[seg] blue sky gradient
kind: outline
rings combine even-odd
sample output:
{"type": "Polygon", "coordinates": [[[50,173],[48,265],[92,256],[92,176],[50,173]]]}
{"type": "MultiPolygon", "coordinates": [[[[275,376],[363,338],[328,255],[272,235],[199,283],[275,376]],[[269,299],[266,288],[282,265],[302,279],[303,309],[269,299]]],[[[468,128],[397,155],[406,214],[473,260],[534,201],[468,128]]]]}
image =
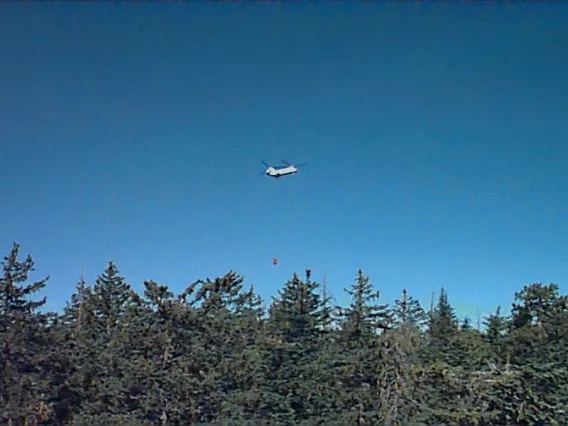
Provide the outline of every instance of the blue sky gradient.
{"type": "Polygon", "coordinates": [[[112,259],[135,289],[141,290],[143,280],[153,279],[178,293],[194,280],[237,270],[268,302],[292,275],[309,267],[320,281],[324,274],[338,303],[349,303],[342,289],[351,285],[360,267],[391,304],[404,288],[428,307],[432,293],[444,287],[459,316],[490,313],[500,304],[508,311],[514,293],[530,282],[557,282],[563,291],[568,277],[568,169],[568,4],[552,3],[388,4],[212,3],[145,4],[83,3],[0,4],[0,119],[2,202],[0,209],[0,248],[7,254],[14,240],[36,259],[35,279],[50,274],[47,309],[60,310],[73,291],[82,269],[90,284],[112,259]],[[278,163],[280,159],[298,163],[310,162],[297,175],[276,181],[260,175],[263,161],[278,163]]]}

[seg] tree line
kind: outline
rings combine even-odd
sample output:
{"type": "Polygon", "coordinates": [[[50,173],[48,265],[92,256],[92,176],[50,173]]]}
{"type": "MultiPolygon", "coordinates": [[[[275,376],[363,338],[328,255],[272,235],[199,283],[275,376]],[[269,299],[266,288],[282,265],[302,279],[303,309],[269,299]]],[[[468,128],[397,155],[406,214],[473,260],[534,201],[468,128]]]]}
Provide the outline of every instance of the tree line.
{"type": "Polygon", "coordinates": [[[2,263],[0,282],[0,424],[12,425],[326,425],[568,425],[568,297],[560,294],[557,284],[530,283],[516,293],[509,313],[498,309],[484,320],[483,332],[473,327],[468,320],[459,322],[443,289],[435,305],[426,311],[405,289],[394,303],[384,303],[368,276],[359,269],[346,291],[352,301],[346,306],[336,306],[328,295],[325,286],[313,279],[310,270],[291,276],[267,306],[234,270],[220,277],[195,281],[178,295],[156,281],[145,281],[142,294],[134,291],[111,261],[92,284],[81,277],[62,312],[41,312],[46,300],[34,295],[48,284],[48,278],[30,283],[29,274],[36,267],[31,256],[21,257],[19,244],[14,244],[2,263]]]}

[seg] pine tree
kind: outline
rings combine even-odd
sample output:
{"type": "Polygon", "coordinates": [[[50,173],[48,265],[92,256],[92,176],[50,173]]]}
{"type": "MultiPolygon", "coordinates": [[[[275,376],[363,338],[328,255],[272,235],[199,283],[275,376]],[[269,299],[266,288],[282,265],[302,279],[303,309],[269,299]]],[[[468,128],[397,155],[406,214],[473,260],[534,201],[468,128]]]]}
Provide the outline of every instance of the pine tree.
{"type": "Polygon", "coordinates": [[[548,334],[544,325],[548,312],[552,312],[559,299],[558,290],[558,286],[554,284],[545,286],[540,283],[533,284],[524,286],[522,290],[515,293],[511,313],[511,328],[508,338],[512,363],[527,364],[542,362],[542,350],[545,348],[548,334]]]}
{"type": "MultiPolygon", "coordinates": [[[[527,392],[535,397],[522,415],[528,416],[535,425],[541,422],[552,425],[552,418],[564,425],[568,420],[568,375],[566,368],[568,361],[568,328],[566,324],[568,317],[568,299],[558,294],[559,287],[555,284],[544,286],[540,282],[526,286],[515,294],[515,301],[512,305],[512,328],[506,339],[507,347],[510,354],[511,367],[516,373],[516,379],[527,392]]],[[[512,398],[505,393],[502,398],[512,398]]],[[[519,400],[519,394],[514,399],[519,400]]]]}
{"type": "Polygon", "coordinates": [[[395,300],[392,314],[394,322],[397,326],[404,325],[415,327],[421,331],[426,324],[429,317],[422,307],[419,301],[408,295],[407,290],[403,288],[401,299],[395,300]]]}
{"type": "Polygon", "coordinates": [[[471,321],[469,317],[465,317],[460,326],[460,331],[465,332],[472,331],[473,329],[473,325],[472,327],[471,321]]]}
{"type": "Polygon", "coordinates": [[[126,399],[127,380],[125,376],[130,358],[128,339],[130,328],[127,314],[136,306],[137,295],[120,275],[117,266],[110,261],[104,271],[98,275],[92,288],[86,290],[83,283],[79,283],[79,289],[82,293],[80,310],[81,322],[72,326],[74,353],[73,363],[82,365],[71,378],[76,387],[81,403],[80,409],[84,417],[75,418],[88,422],[117,421],[121,405],[126,399]]]}
{"type": "Polygon", "coordinates": [[[263,416],[271,417],[274,423],[285,422],[299,422],[303,419],[307,419],[311,410],[322,410],[321,404],[326,402],[320,391],[313,392],[317,389],[322,389],[322,383],[326,380],[323,367],[325,330],[327,319],[323,301],[319,293],[320,284],[311,279],[311,270],[306,270],[306,280],[301,280],[295,272],[291,278],[278,293],[278,297],[274,298],[269,310],[269,317],[267,321],[267,339],[263,354],[267,368],[262,387],[262,402],[259,408],[263,416]]]}
{"type": "Polygon", "coordinates": [[[437,306],[431,314],[431,315],[428,333],[429,333],[430,338],[443,344],[448,343],[450,339],[456,335],[458,331],[458,322],[453,308],[448,301],[448,297],[444,289],[442,287],[437,306]]]}
{"type": "Polygon", "coordinates": [[[269,323],[272,330],[276,331],[285,340],[290,342],[301,343],[314,342],[320,335],[326,324],[326,313],[324,309],[324,304],[318,292],[319,287],[319,283],[311,280],[311,271],[306,270],[306,278],[303,282],[296,273],[285,285],[283,289],[278,292],[279,297],[274,299],[269,309],[269,323]]]}
{"type": "Polygon", "coordinates": [[[122,276],[120,276],[117,266],[113,262],[109,262],[104,272],[97,277],[89,299],[89,306],[94,309],[94,313],[103,328],[99,331],[109,330],[118,324],[120,320],[124,315],[130,303],[134,301],[135,294],[122,276]]]}
{"type": "Polygon", "coordinates": [[[88,324],[86,329],[82,328],[88,323],[89,313],[85,303],[90,294],[91,288],[87,285],[82,272],[76,286],[75,291],[59,316],[59,322],[50,329],[57,334],[57,348],[60,361],[61,359],[60,377],[57,381],[57,396],[54,400],[54,409],[58,423],[63,424],[70,419],[81,410],[80,404],[84,396],[78,383],[80,379],[74,368],[84,366],[85,349],[88,345],[86,337],[89,333],[88,324]]]}
{"type": "Polygon", "coordinates": [[[518,329],[526,325],[541,325],[545,313],[551,310],[555,305],[559,297],[558,292],[559,288],[557,284],[552,284],[545,286],[541,283],[535,283],[524,287],[520,292],[515,292],[515,303],[512,304],[512,318],[514,327],[518,329]]]}
{"type": "Polygon", "coordinates": [[[374,290],[369,277],[365,275],[360,268],[351,287],[343,290],[352,297],[350,304],[345,308],[338,307],[339,313],[338,347],[335,353],[335,361],[334,374],[342,384],[347,397],[340,397],[335,400],[335,405],[344,405],[352,415],[351,419],[345,418],[345,422],[361,422],[380,423],[377,393],[385,372],[385,363],[386,351],[380,347],[381,337],[387,335],[386,331],[392,328],[392,320],[387,304],[379,304],[380,292],[374,290]]]}
{"type": "Polygon", "coordinates": [[[254,292],[252,285],[248,291],[244,291],[244,278],[231,271],[221,277],[197,281],[188,287],[179,297],[187,308],[187,319],[193,322],[193,332],[183,331],[183,336],[187,333],[193,343],[182,353],[176,352],[177,356],[191,356],[192,370],[198,373],[195,377],[191,377],[191,391],[202,401],[198,407],[199,414],[193,421],[207,422],[222,421],[239,423],[245,416],[251,416],[256,413],[260,398],[257,390],[260,386],[262,358],[259,353],[259,342],[262,336],[262,301],[254,292]]]}
{"type": "Polygon", "coordinates": [[[343,289],[350,295],[352,300],[350,305],[340,313],[341,322],[340,323],[341,331],[347,340],[354,342],[360,342],[369,340],[376,336],[379,330],[388,330],[391,326],[391,319],[388,309],[388,304],[378,304],[377,302],[380,297],[380,291],[373,291],[373,287],[369,277],[365,276],[360,268],[355,278],[355,282],[350,289],[343,289]]]}
{"type": "Polygon", "coordinates": [[[489,343],[493,356],[491,362],[496,366],[506,362],[506,353],[505,340],[507,332],[509,328],[509,323],[505,317],[501,313],[501,308],[499,305],[493,314],[489,315],[484,322],[485,330],[483,334],[485,340],[489,343]]]}
{"type": "Polygon", "coordinates": [[[39,281],[26,285],[19,285],[26,282],[30,273],[34,271],[35,267],[35,263],[29,254],[23,262],[18,261],[20,250],[20,244],[14,243],[9,253],[2,262],[3,274],[0,280],[0,314],[3,320],[2,325],[6,327],[10,324],[12,320],[25,319],[27,314],[32,314],[45,304],[47,298],[45,297],[38,301],[30,301],[28,297],[44,288],[49,278],[49,276],[39,281]]]}
{"type": "Polygon", "coordinates": [[[499,342],[503,338],[506,333],[508,329],[508,322],[506,318],[501,314],[501,306],[498,306],[493,314],[489,315],[484,322],[486,329],[484,334],[489,342],[493,344],[499,342]]]}
{"type": "Polygon", "coordinates": [[[469,318],[459,322],[444,290],[430,312],[427,333],[421,332],[425,311],[404,290],[391,309],[379,303],[379,292],[374,291],[369,279],[359,269],[355,284],[347,291],[353,300],[342,312],[337,330],[330,323],[331,310],[327,288],[313,281],[309,269],[301,280],[295,273],[276,296],[265,319],[262,301],[251,286],[245,289],[243,277],[232,271],[216,279],[198,280],[177,296],[166,286],[146,280],[142,299],[131,289],[112,261],[91,287],[81,278],[61,314],[41,313],[45,299],[37,296],[48,280],[29,283],[34,264],[30,256],[21,261],[17,244],[4,259],[0,281],[0,423],[15,426],[110,424],[135,425],[197,424],[225,425],[244,424],[371,424],[398,425],[443,424],[477,425],[481,424],[568,425],[568,299],[556,285],[531,284],[515,294],[510,318],[498,309],[485,320],[486,330],[482,333],[472,327],[469,318]]]}
{"type": "Polygon", "coordinates": [[[149,280],[144,282],[144,294],[145,300],[144,305],[145,305],[154,312],[162,312],[166,307],[173,300],[174,296],[173,292],[165,285],[160,285],[153,280],[149,280]]]}
{"type": "Polygon", "coordinates": [[[79,280],[76,285],[74,293],[71,296],[70,300],[66,302],[61,319],[63,324],[65,324],[72,328],[76,326],[79,327],[84,319],[85,311],[85,302],[91,293],[91,288],[86,283],[83,273],[81,273],[79,280]]]}
{"type": "Polygon", "coordinates": [[[199,405],[204,386],[203,377],[198,374],[206,368],[207,362],[206,346],[201,337],[203,330],[196,309],[187,303],[183,294],[176,298],[167,286],[159,284],[152,280],[144,281],[144,294],[137,320],[133,321],[137,326],[137,330],[131,338],[136,346],[137,357],[129,363],[132,367],[129,377],[130,392],[141,402],[138,409],[141,416],[153,424],[178,424],[183,422],[194,423],[198,421],[199,415],[196,411],[199,405]]]}
{"type": "Polygon", "coordinates": [[[44,288],[49,277],[27,284],[30,273],[34,271],[35,263],[29,254],[23,261],[19,261],[20,245],[15,243],[2,263],[2,274],[0,281],[0,369],[0,420],[2,424],[25,424],[31,417],[39,421],[51,420],[52,413],[45,403],[45,397],[42,393],[50,395],[49,384],[46,380],[44,362],[50,354],[52,346],[49,340],[47,327],[48,317],[37,310],[47,302],[45,296],[40,300],[30,300],[31,296],[44,288]]]}
{"type": "Polygon", "coordinates": [[[334,326],[333,321],[334,314],[336,309],[332,304],[332,297],[329,293],[327,278],[325,274],[324,274],[322,286],[322,292],[321,297],[323,306],[323,310],[322,314],[323,318],[322,328],[324,332],[331,332],[334,326]]]}

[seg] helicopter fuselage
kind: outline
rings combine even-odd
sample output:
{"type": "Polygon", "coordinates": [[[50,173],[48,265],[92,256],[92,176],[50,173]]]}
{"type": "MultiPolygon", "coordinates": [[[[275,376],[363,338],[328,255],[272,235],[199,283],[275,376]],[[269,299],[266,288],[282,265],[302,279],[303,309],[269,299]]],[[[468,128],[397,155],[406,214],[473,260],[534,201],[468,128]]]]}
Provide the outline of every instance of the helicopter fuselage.
{"type": "Polygon", "coordinates": [[[271,177],[278,178],[283,176],[297,173],[298,169],[294,166],[290,165],[282,168],[269,167],[267,168],[265,174],[271,177]]]}

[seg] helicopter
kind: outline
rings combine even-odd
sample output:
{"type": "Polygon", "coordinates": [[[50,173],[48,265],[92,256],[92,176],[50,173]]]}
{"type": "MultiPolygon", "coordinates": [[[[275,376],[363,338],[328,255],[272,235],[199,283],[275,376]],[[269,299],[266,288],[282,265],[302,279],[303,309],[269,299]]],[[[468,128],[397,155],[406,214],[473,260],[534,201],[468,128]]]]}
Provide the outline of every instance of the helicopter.
{"type": "Polygon", "coordinates": [[[267,167],[265,171],[260,174],[265,174],[270,177],[277,179],[283,176],[290,175],[294,174],[298,172],[298,167],[304,166],[308,163],[293,165],[283,160],[280,161],[285,165],[283,167],[273,166],[267,164],[266,162],[262,161],[263,164],[267,167]]]}

